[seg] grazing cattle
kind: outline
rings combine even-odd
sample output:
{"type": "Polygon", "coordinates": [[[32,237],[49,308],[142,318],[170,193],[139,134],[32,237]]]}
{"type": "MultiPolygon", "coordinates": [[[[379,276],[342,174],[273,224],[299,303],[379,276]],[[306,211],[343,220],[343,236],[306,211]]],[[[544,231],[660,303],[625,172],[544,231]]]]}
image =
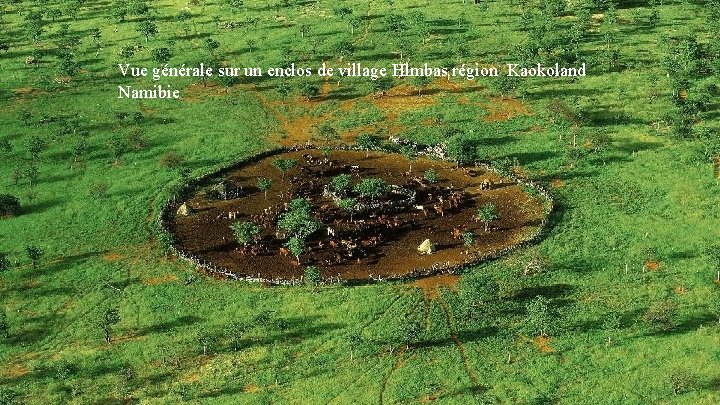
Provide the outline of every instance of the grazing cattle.
{"type": "Polygon", "coordinates": [[[289,249],[285,247],[280,247],[279,250],[279,254],[282,256],[288,256],[289,254],[289,249]]]}
{"type": "Polygon", "coordinates": [[[438,214],[443,217],[444,217],[444,209],[441,205],[435,204],[433,207],[437,214],[438,214]]]}
{"type": "Polygon", "coordinates": [[[453,238],[456,239],[460,239],[462,236],[462,232],[460,228],[455,227],[452,231],[453,238]]]}
{"type": "Polygon", "coordinates": [[[393,217],[393,221],[392,223],[394,228],[396,228],[400,227],[402,223],[401,223],[400,219],[396,216],[393,217]]]}
{"type": "Polygon", "coordinates": [[[429,216],[428,215],[428,210],[425,206],[421,205],[417,205],[413,207],[418,211],[422,211],[425,217],[429,216]]]}
{"type": "Polygon", "coordinates": [[[327,230],[327,236],[330,236],[335,237],[335,233],[336,233],[334,229],[330,227],[328,227],[327,230]]]}
{"type": "Polygon", "coordinates": [[[461,200],[461,194],[457,192],[452,192],[449,197],[448,200],[451,208],[458,208],[460,204],[461,200]]]}
{"type": "Polygon", "coordinates": [[[492,188],[493,184],[490,180],[486,178],[486,179],[483,180],[481,184],[481,190],[489,190],[492,188]]]}

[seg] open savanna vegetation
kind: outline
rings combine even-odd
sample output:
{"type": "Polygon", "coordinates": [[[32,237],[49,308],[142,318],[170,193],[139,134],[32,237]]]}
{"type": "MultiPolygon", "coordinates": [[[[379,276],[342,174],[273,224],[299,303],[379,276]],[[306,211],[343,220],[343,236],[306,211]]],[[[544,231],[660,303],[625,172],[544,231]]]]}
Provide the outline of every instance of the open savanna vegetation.
{"type": "MultiPolygon", "coordinates": [[[[720,68],[720,4],[717,0],[427,1],[385,0],[245,0],[136,1],[2,0],[0,12],[0,404],[95,403],[607,403],[719,403],[720,378],[720,107],[718,95],[720,68]],[[209,277],[172,254],[167,234],[158,231],[158,218],[168,200],[190,181],[266,150],[310,142],[321,148],[354,145],[370,150],[392,138],[404,145],[402,163],[412,164],[414,150],[437,147],[460,165],[477,161],[491,166],[495,172],[541,184],[552,193],[555,206],[542,240],[497,259],[468,267],[456,275],[355,285],[321,283],[318,269],[303,268],[304,286],[271,286],[209,277]],[[352,61],[379,68],[402,62],[446,67],[497,64],[588,66],[586,78],[353,78],[323,77],[135,78],[121,75],[118,65],[244,67],[321,66],[341,67],[352,61]],[[182,91],[179,100],[118,99],[118,86],[149,88],[158,83],[182,91]]],[[[243,225],[237,243],[257,235],[249,225],[243,225]]],[[[484,230],[479,227],[471,244],[482,247],[484,230]]],[[[490,209],[483,212],[488,223],[496,220],[490,209]]]]}

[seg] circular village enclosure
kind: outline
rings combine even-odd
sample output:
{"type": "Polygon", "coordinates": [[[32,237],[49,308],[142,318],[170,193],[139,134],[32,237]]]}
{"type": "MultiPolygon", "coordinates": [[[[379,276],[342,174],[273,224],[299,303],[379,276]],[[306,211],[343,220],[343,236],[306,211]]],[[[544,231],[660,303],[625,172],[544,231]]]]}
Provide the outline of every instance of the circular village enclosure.
{"type": "Polygon", "coordinates": [[[411,160],[400,154],[374,151],[303,149],[268,153],[196,181],[186,192],[185,200],[167,206],[163,221],[172,238],[177,253],[210,272],[232,278],[281,283],[293,283],[301,281],[307,266],[315,266],[324,281],[354,281],[408,278],[452,271],[465,265],[502,254],[537,237],[545,223],[552,203],[542,190],[516,179],[501,177],[484,166],[457,167],[455,163],[421,156],[411,160]]]}

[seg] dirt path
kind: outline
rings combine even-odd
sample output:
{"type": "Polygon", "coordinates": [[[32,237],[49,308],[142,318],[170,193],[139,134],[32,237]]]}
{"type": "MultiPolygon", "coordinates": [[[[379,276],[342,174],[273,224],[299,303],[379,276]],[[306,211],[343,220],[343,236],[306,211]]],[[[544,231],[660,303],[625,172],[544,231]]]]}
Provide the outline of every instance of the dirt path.
{"type": "Polygon", "coordinates": [[[474,371],[472,370],[466,350],[463,344],[457,336],[455,322],[446,303],[441,294],[436,298],[445,315],[448,327],[450,331],[450,335],[458,349],[462,358],[463,364],[465,371],[472,383],[474,391],[480,388],[478,379],[474,371]]]}
{"type": "Polygon", "coordinates": [[[387,384],[394,372],[402,367],[409,360],[416,355],[416,352],[411,352],[407,358],[403,358],[407,351],[407,347],[403,346],[398,351],[397,355],[397,359],[394,365],[389,372],[388,372],[383,380],[380,392],[379,401],[380,405],[385,403],[384,395],[387,387],[387,384]]]}
{"type": "Polygon", "coordinates": [[[365,41],[365,40],[369,34],[369,33],[371,22],[370,18],[372,9],[373,9],[373,2],[375,1],[370,1],[368,4],[368,10],[366,14],[367,20],[364,31],[362,36],[355,41],[354,44],[356,45],[365,41]]]}

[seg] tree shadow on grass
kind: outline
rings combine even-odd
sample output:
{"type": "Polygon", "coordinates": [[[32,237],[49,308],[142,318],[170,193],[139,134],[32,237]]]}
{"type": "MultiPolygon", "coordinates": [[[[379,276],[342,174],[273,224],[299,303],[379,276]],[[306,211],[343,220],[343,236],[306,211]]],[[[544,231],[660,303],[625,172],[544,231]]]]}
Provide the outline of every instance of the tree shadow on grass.
{"type": "Polygon", "coordinates": [[[55,207],[64,204],[65,200],[58,198],[52,198],[39,201],[28,204],[23,204],[21,207],[21,215],[34,214],[38,214],[55,207]]]}
{"type": "Polygon", "coordinates": [[[43,274],[48,274],[55,273],[75,267],[80,265],[91,259],[101,255],[107,254],[110,251],[104,250],[106,251],[95,251],[72,255],[65,256],[59,259],[49,262],[45,265],[41,265],[39,272],[43,274]]]}
{"type": "Polygon", "coordinates": [[[190,315],[186,315],[171,321],[162,322],[154,325],[143,327],[137,330],[137,335],[140,336],[165,333],[172,331],[174,329],[194,325],[203,321],[203,318],[190,315]]]}
{"type": "Polygon", "coordinates": [[[701,327],[713,326],[718,328],[718,319],[715,315],[708,313],[699,314],[693,315],[684,319],[676,324],[666,329],[658,329],[650,331],[645,335],[650,336],[670,336],[684,334],[690,332],[696,331],[701,327]]]}

